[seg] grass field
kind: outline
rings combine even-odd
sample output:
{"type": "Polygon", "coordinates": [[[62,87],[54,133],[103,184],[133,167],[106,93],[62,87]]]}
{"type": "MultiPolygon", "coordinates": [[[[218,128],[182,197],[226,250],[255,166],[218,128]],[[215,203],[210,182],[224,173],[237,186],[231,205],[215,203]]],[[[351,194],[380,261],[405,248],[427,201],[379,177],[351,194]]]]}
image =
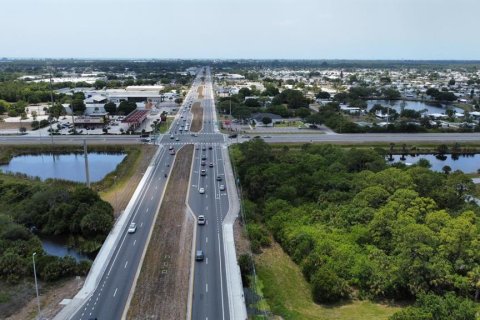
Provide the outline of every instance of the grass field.
{"type": "Polygon", "coordinates": [[[284,121],[280,123],[277,123],[273,126],[276,127],[280,128],[283,127],[300,127],[298,126],[304,127],[304,123],[301,121],[284,121]]]}
{"type": "Polygon", "coordinates": [[[329,306],[315,304],[312,299],[310,292],[310,286],[305,280],[298,266],[283,251],[278,244],[273,244],[271,248],[265,249],[264,252],[256,257],[257,273],[264,296],[268,305],[267,309],[286,320],[379,320],[388,319],[389,316],[400,310],[400,307],[366,301],[354,301],[329,306]]]}
{"type": "Polygon", "coordinates": [[[165,122],[161,122],[159,128],[160,133],[166,133],[170,127],[170,126],[174,119],[173,117],[167,117],[165,122]]]}

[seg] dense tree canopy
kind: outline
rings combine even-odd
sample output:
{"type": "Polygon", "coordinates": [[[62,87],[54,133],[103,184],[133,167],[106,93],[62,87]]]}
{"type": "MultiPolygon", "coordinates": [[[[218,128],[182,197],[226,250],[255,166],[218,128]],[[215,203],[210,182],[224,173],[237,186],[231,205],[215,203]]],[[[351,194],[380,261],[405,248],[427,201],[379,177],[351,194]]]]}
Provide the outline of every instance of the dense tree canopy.
{"type": "Polygon", "coordinates": [[[21,179],[16,182],[10,182],[0,179],[0,278],[10,283],[15,283],[26,277],[31,277],[31,258],[33,253],[37,252],[37,271],[41,279],[48,281],[54,281],[66,276],[79,275],[86,275],[90,266],[90,261],[83,261],[78,263],[71,257],[59,258],[46,255],[43,250],[38,235],[31,232],[36,230],[42,236],[64,236],[81,251],[90,253],[97,251],[113,225],[113,210],[109,204],[102,201],[95,192],[84,187],[75,187],[69,188],[53,183],[27,183],[21,179]]]}
{"type": "MultiPolygon", "coordinates": [[[[452,292],[453,298],[445,302],[453,310],[460,310],[462,305],[479,296],[480,260],[480,247],[478,221],[479,207],[464,201],[474,187],[469,177],[460,172],[445,174],[431,171],[424,166],[400,167],[388,167],[382,155],[373,150],[361,149],[346,150],[327,145],[305,145],[300,151],[288,151],[288,147],[273,149],[260,139],[238,145],[232,152],[246,199],[245,208],[248,224],[266,226],[283,248],[302,269],[304,276],[312,285],[312,295],[317,302],[333,302],[352,297],[401,300],[419,297],[416,305],[406,312],[421,313],[431,312],[428,301],[443,299],[436,296],[452,292]]],[[[264,235],[251,231],[252,250],[259,251],[263,245],[268,245],[264,235]]],[[[425,319],[408,317],[405,312],[393,319],[425,319]]],[[[474,319],[467,317],[451,319],[474,319]]],[[[426,319],[448,319],[435,317],[426,319]]]]}

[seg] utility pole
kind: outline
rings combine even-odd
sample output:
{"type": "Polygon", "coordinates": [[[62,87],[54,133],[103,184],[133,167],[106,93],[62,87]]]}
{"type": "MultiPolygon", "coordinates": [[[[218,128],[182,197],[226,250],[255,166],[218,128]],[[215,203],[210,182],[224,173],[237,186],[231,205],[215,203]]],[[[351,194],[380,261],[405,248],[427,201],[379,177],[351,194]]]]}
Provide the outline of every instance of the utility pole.
{"type": "Polygon", "coordinates": [[[39,296],[38,287],[36,272],[35,261],[35,257],[36,253],[35,251],[32,255],[33,264],[34,274],[35,284],[37,300],[38,314],[38,318],[41,319],[41,312],[39,296]]]}
{"type": "Polygon", "coordinates": [[[88,159],[87,146],[86,139],[84,139],[84,152],[85,164],[86,180],[86,184],[89,189],[90,187],[90,181],[89,172],[88,159]]]}
{"type": "MultiPolygon", "coordinates": [[[[52,74],[51,69],[49,74],[50,76],[50,88],[51,104],[51,108],[53,111],[54,103],[53,93],[52,78],[52,74]]],[[[51,123],[52,117],[51,118],[51,114],[49,111],[49,124],[50,130],[51,142],[52,146],[54,144],[53,139],[53,132],[51,123]]]]}

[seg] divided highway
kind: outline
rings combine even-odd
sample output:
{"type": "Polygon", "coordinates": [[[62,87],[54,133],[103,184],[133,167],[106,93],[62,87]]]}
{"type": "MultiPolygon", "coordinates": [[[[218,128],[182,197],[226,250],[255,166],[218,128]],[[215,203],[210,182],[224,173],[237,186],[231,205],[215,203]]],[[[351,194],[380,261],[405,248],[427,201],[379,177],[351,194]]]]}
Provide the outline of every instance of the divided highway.
{"type": "Polygon", "coordinates": [[[196,250],[202,250],[205,255],[204,261],[199,261],[195,264],[192,319],[230,319],[230,314],[227,287],[225,252],[223,240],[223,221],[229,209],[228,192],[236,192],[232,190],[226,190],[225,171],[222,149],[224,145],[223,135],[217,133],[214,104],[210,71],[207,67],[205,79],[204,97],[202,101],[203,111],[203,135],[199,136],[199,142],[196,146],[188,204],[196,216],[204,215],[206,219],[206,224],[197,226],[196,250]],[[200,188],[204,188],[204,194],[200,193],[200,188]],[[200,174],[205,169],[205,175],[200,174]],[[210,137],[210,141],[203,138],[210,137]]]}
{"type": "MultiPolygon", "coordinates": [[[[113,252],[95,288],[66,319],[121,319],[126,312],[126,308],[143,252],[147,243],[149,231],[153,224],[153,220],[161,202],[175,157],[170,154],[169,147],[177,149],[186,144],[195,144],[195,150],[187,202],[195,216],[204,215],[206,219],[206,225],[197,225],[196,246],[193,250],[203,250],[206,259],[194,263],[194,278],[191,311],[192,319],[216,320],[235,319],[232,305],[235,301],[229,301],[226,250],[223,237],[223,222],[230,208],[229,194],[237,190],[229,190],[225,178],[231,171],[225,172],[224,154],[228,144],[247,141],[240,136],[235,139],[228,139],[218,131],[210,69],[204,68],[198,74],[168,133],[162,136],[156,141],[160,146],[153,163],[152,173],[146,181],[115,245],[111,248],[113,252]],[[188,129],[192,121],[191,107],[194,102],[201,102],[203,109],[203,129],[197,134],[190,133],[188,129]],[[127,229],[132,221],[138,225],[135,233],[127,233],[127,229]],[[200,85],[204,85],[203,98],[199,98],[197,91],[200,85]],[[204,84],[200,79],[204,76],[204,84]]],[[[480,142],[480,133],[453,134],[337,134],[333,135],[315,134],[281,134],[265,137],[265,141],[273,143],[287,142],[321,142],[344,143],[385,142],[480,142]]],[[[121,144],[140,143],[138,136],[108,136],[54,136],[54,143],[81,143],[86,140],[90,143],[116,143],[121,144]]],[[[51,143],[51,137],[13,136],[0,138],[0,144],[14,144],[51,143]]]]}
{"type": "MultiPolygon", "coordinates": [[[[169,145],[189,143],[183,138],[196,138],[185,134],[177,141],[168,134],[163,137],[162,143],[154,161],[154,167],[151,175],[140,192],[139,196],[129,218],[126,222],[117,246],[110,249],[114,251],[96,288],[83,302],[81,306],[68,318],[77,320],[88,319],[121,319],[124,314],[127,303],[138,268],[141,268],[140,261],[148,239],[148,235],[165,190],[170,171],[173,166],[174,155],[170,154],[169,145]],[[128,233],[127,229],[131,222],[136,222],[137,229],[135,233],[128,233]]],[[[185,105],[193,99],[199,82],[198,76],[186,98],[185,105]]],[[[184,122],[179,112],[172,125],[172,132],[184,122]]]]}

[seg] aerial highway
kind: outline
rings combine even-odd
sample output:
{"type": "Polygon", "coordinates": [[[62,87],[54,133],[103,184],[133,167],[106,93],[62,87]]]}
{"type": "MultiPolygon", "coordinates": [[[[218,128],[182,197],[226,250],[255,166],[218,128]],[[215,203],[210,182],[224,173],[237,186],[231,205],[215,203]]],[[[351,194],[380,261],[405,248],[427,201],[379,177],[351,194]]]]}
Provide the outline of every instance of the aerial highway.
{"type": "MultiPolygon", "coordinates": [[[[149,231],[154,221],[155,214],[159,207],[167,182],[170,171],[173,166],[174,156],[170,154],[168,146],[173,145],[175,139],[170,139],[169,134],[164,136],[165,144],[161,144],[160,149],[155,158],[153,171],[140,193],[137,201],[127,222],[116,247],[112,248],[114,251],[95,289],[83,302],[68,319],[121,319],[124,314],[129,295],[132,291],[135,276],[140,265],[141,256],[147,243],[149,231]],[[128,233],[127,230],[132,222],[136,223],[137,229],[135,233],[128,233]]],[[[189,102],[197,89],[198,81],[195,81],[186,99],[185,104],[189,102]]],[[[179,113],[170,127],[174,128],[183,121],[179,113]]],[[[189,136],[184,133],[184,137],[189,136]]]]}
{"type": "MultiPolygon", "coordinates": [[[[234,319],[232,301],[229,301],[226,247],[223,236],[223,223],[231,204],[230,194],[237,190],[229,190],[226,178],[225,152],[229,144],[242,142],[259,137],[270,143],[370,143],[381,142],[385,143],[416,142],[480,142],[480,133],[374,134],[315,134],[315,133],[239,135],[234,138],[229,138],[218,130],[210,69],[204,67],[197,75],[187,96],[167,133],[152,142],[160,147],[153,161],[152,172],[141,189],[115,246],[111,248],[111,255],[95,287],[66,319],[121,319],[125,312],[140,263],[143,252],[148,243],[148,233],[154,222],[155,214],[160,205],[175,158],[169,151],[169,146],[178,149],[187,144],[195,144],[195,149],[187,202],[188,206],[197,218],[201,215],[205,217],[207,223],[196,226],[197,230],[194,251],[201,250],[205,255],[203,260],[194,262],[193,286],[191,312],[192,319],[234,319]],[[202,129],[197,134],[187,129],[193,120],[191,106],[196,102],[200,102],[203,109],[202,129]],[[128,233],[129,224],[136,223],[136,232],[128,233]],[[203,85],[203,97],[199,97],[197,89],[203,85]]],[[[21,136],[0,136],[0,144],[51,144],[80,144],[85,140],[90,144],[135,144],[142,143],[138,136],[120,135],[76,135],[45,137],[23,135],[21,136]]]]}
{"type": "Polygon", "coordinates": [[[190,207],[196,216],[203,215],[206,220],[205,225],[199,225],[197,229],[196,250],[202,250],[205,255],[204,261],[200,261],[195,264],[192,313],[192,319],[231,319],[228,301],[225,254],[222,225],[229,208],[228,193],[237,191],[226,189],[224,160],[222,150],[225,146],[222,135],[214,132],[219,131],[215,126],[215,112],[213,98],[211,76],[209,68],[206,68],[204,98],[202,102],[203,110],[203,120],[202,137],[211,137],[210,142],[204,139],[196,146],[188,203],[190,207]],[[200,172],[205,169],[205,176],[200,172]],[[199,192],[203,187],[203,193],[199,192]]]}

